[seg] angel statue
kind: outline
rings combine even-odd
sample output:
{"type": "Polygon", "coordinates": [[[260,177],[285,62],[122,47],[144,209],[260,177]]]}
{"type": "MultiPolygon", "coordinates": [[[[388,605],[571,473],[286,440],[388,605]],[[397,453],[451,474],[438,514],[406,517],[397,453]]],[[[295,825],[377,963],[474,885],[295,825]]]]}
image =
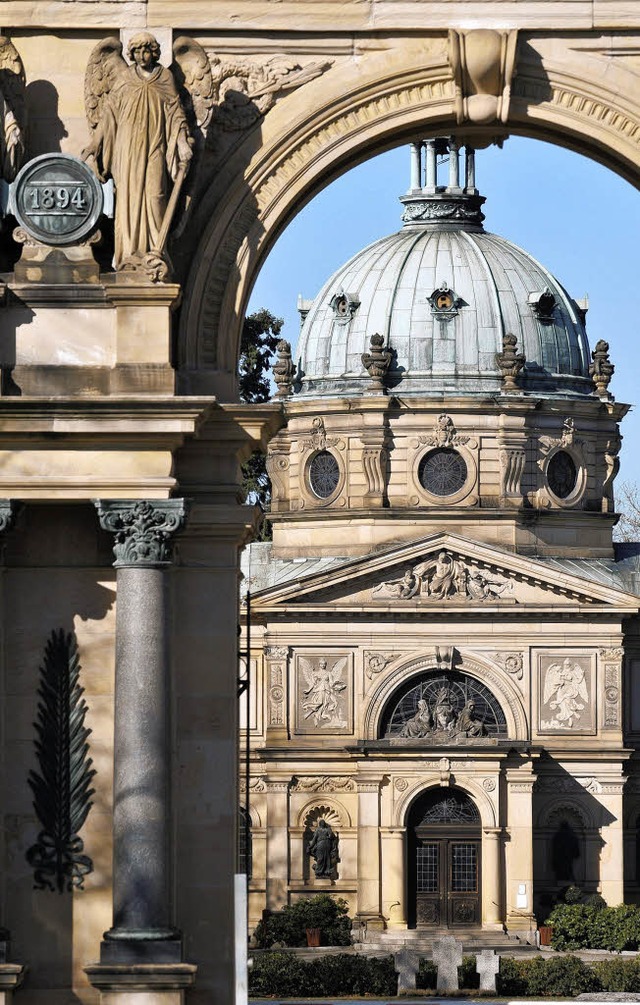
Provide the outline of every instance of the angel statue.
{"type": "Polygon", "coordinates": [[[343,725],[338,708],[338,701],[340,693],[346,689],[347,685],[342,678],[342,674],[347,662],[347,656],[337,660],[330,669],[327,660],[323,658],[319,660],[317,668],[308,660],[301,657],[300,662],[305,678],[307,686],[303,691],[304,700],[302,704],[305,719],[312,717],[316,728],[326,723],[333,725],[343,725]]]}
{"type": "Polygon", "coordinates": [[[204,126],[212,111],[213,95],[210,66],[205,51],[192,39],[178,38],[173,46],[174,62],[168,70],[159,63],[160,45],[152,34],[141,32],[131,38],[127,50],[131,65],[127,64],[122,55],[122,45],[116,37],[103,39],[92,51],[85,77],[85,105],[92,139],[82,155],[85,160],[93,157],[100,179],[112,177],[116,188],[115,239],[115,263],[117,268],[143,269],[157,279],[166,277],[166,269],[157,275],[177,201],[193,155],[193,139],[187,113],[192,111],[198,126],[204,126]]]}
{"type": "Polygon", "coordinates": [[[0,178],[8,182],[12,181],[21,167],[25,149],[25,74],[21,58],[10,39],[0,35],[0,178]]]}
{"type": "Polygon", "coordinates": [[[551,664],[547,669],[544,686],[543,703],[555,712],[555,725],[570,728],[574,725],[574,721],[581,718],[580,714],[589,703],[589,696],[584,669],[569,658],[565,658],[561,664],[557,663],[551,664]]]}

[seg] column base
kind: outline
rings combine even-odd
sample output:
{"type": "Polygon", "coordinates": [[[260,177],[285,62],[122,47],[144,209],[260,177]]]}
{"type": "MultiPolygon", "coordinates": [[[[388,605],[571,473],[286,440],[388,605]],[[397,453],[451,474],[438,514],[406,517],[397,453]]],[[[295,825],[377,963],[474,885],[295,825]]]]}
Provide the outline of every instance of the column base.
{"type": "Polygon", "coordinates": [[[113,939],[106,938],[101,942],[100,951],[100,964],[111,965],[119,964],[123,965],[142,964],[162,966],[180,964],[183,960],[183,950],[181,938],[165,939],[151,939],[118,937],[113,939]]]}
{"type": "Polygon", "coordinates": [[[23,965],[12,963],[0,963],[0,1005],[10,1005],[13,999],[13,992],[19,988],[22,983],[27,968],[23,965]]]}
{"type": "Polygon", "coordinates": [[[86,966],[84,970],[92,986],[99,990],[101,1005],[184,1005],[184,991],[194,986],[197,969],[196,965],[186,963],[172,964],[136,964],[132,965],[99,963],[86,966]]]}

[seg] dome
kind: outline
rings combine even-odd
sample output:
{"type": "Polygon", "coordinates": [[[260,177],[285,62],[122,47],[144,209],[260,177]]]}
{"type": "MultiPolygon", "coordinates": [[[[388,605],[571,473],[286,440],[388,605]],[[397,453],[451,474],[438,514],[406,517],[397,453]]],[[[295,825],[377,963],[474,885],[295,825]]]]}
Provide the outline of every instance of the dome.
{"type": "Polygon", "coordinates": [[[517,383],[522,390],[550,394],[591,394],[594,386],[589,378],[589,349],[584,323],[585,310],[542,265],[520,247],[483,229],[480,197],[474,185],[413,188],[401,200],[405,205],[402,230],[377,241],[355,255],[328,279],[305,313],[298,349],[301,394],[334,395],[365,391],[369,377],[360,357],[369,350],[370,335],[381,334],[394,354],[386,385],[398,394],[489,393],[500,390],[501,378],[495,355],[503,350],[503,335],[516,335],[518,352],[523,352],[527,361],[517,383]]]}

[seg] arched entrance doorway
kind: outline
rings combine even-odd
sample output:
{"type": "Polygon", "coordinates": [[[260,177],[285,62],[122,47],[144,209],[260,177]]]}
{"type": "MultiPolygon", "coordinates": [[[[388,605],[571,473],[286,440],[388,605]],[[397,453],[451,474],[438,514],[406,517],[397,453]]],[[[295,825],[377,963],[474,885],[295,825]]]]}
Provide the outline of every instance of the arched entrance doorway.
{"type": "Polygon", "coordinates": [[[472,799],[460,789],[442,787],[428,790],[416,799],[409,811],[407,822],[407,898],[409,927],[457,928],[481,925],[481,823],[479,811],[472,799]]]}

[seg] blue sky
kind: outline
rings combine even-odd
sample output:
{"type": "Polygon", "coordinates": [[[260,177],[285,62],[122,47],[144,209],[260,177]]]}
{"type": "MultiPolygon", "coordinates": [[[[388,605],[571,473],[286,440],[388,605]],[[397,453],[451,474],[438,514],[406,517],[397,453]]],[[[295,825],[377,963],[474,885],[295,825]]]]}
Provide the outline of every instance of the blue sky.
{"type": "MultiPolygon", "coordinates": [[[[477,154],[476,185],[487,198],[485,228],[520,245],[553,272],[573,297],[590,296],[587,329],[592,348],[600,337],[608,341],[616,372],[610,387],[617,400],[639,405],[623,421],[622,465],[619,480],[640,482],[640,195],[631,185],[598,163],[554,145],[512,136],[502,148],[492,147],[477,154]]],[[[264,265],[250,298],[249,313],[263,306],[286,320],[283,335],[295,345],[299,329],[297,295],[313,298],[327,277],[352,255],[379,237],[399,230],[401,207],[396,198],[409,187],[409,151],[405,145],[373,158],[339,178],[313,199],[283,232],[264,265]]]]}

